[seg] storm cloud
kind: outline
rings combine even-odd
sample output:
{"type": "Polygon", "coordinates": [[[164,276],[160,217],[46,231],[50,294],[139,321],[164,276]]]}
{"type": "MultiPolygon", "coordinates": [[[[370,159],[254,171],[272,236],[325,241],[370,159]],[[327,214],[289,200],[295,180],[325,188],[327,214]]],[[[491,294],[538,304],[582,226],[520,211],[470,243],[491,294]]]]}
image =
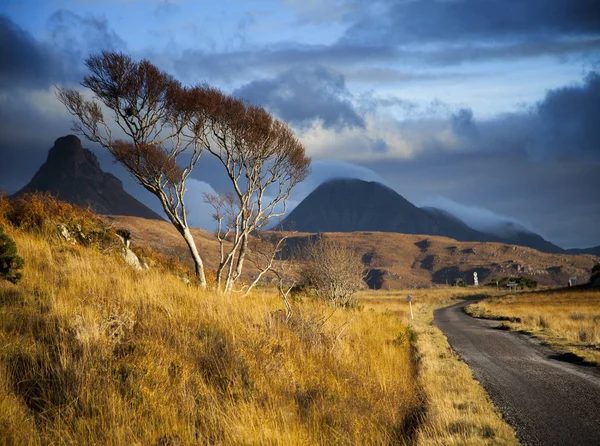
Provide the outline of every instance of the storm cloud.
{"type": "Polygon", "coordinates": [[[592,71],[586,75],[581,83],[566,86],[548,91],[543,99],[529,107],[524,112],[507,114],[478,122],[470,109],[462,109],[451,116],[450,120],[453,132],[460,141],[462,147],[466,150],[486,152],[492,151],[525,155],[533,160],[559,159],[564,157],[600,160],[600,77],[598,72],[592,71]]]}
{"type": "Polygon", "coordinates": [[[63,62],[59,54],[55,53],[51,47],[38,41],[6,16],[0,14],[0,62],[0,90],[22,87],[31,87],[35,88],[46,87],[56,81],[64,78],[64,67],[63,62]]]}
{"type": "Polygon", "coordinates": [[[536,37],[542,39],[557,35],[575,36],[596,35],[600,34],[600,7],[596,0],[553,0],[549,1],[529,0],[428,0],[408,1],[385,0],[372,3],[369,11],[345,32],[344,40],[351,42],[369,42],[376,41],[398,43],[432,41],[455,42],[459,41],[484,40],[495,41],[499,39],[510,40],[536,37]]]}
{"type": "Polygon", "coordinates": [[[325,128],[359,127],[364,128],[364,120],[356,111],[350,100],[352,95],[346,87],[344,77],[340,74],[319,66],[289,70],[272,79],[256,80],[234,91],[233,94],[252,103],[261,104],[287,121],[299,127],[305,127],[315,120],[321,120],[325,128]]]}

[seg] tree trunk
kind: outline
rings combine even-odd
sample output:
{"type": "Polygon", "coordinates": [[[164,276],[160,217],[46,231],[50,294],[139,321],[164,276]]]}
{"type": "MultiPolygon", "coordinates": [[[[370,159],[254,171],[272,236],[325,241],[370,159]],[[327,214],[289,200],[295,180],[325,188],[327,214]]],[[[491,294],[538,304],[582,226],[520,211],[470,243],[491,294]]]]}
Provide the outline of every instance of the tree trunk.
{"type": "Polygon", "coordinates": [[[234,277],[234,281],[238,279],[241,275],[243,268],[243,264],[245,259],[245,255],[247,251],[248,243],[248,234],[242,234],[242,242],[240,248],[236,266],[236,269],[234,277]]]}
{"type": "Polygon", "coordinates": [[[196,277],[199,282],[201,287],[205,289],[207,288],[207,286],[203,264],[202,260],[199,254],[194,240],[189,228],[186,227],[181,230],[182,235],[187,244],[191,254],[194,262],[195,270],[196,277]]]}

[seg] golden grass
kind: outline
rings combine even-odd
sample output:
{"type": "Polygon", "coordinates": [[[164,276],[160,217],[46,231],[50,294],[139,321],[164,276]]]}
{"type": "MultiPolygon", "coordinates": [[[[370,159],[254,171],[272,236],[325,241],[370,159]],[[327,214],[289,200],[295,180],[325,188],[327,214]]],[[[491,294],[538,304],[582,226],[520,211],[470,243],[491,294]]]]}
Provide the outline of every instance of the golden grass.
{"type": "Polygon", "coordinates": [[[246,298],[218,296],[187,285],[173,275],[160,271],[139,272],[127,267],[117,254],[103,254],[97,249],[49,239],[7,226],[6,231],[16,242],[21,256],[26,260],[22,281],[17,286],[0,281],[0,444],[143,444],[154,445],[197,444],[397,444],[412,442],[422,403],[406,325],[396,314],[371,311],[335,311],[316,302],[294,302],[295,315],[288,324],[276,293],[264,291],[246,298]]]}
{"type": "Polygon", "coordinates": [[[600,365],[600,289],[590,289],[572,288],[574,289],[547,292],[519,293],[482,301],[476,305],[471,305],[467,309],[471,314],[481,317],[506,320],[505,325],[512,330],[519,330],[527,332],[543,340],[560,353],[572,353],[589,362],[600,365]]]}
{"type": "Polygon", "coordinates": [[[363,292],[359,300],[365,308],[388,314],[394,314],[408,325],[413,337],[418,358],[419,383],[425,410],[417,434],[416,443],[420,445],[512,445],[519,444],[511,427],[506,424],[482,387],[473,377],[467,365],[458,358],[439,329],[432,324],[434,309],[447,305],[460,298],[472,298],[478,290],[455,288],[436,288],[416,290],[388,292],[363,292]],[[409,293],[412,297],[414,320],[410,318],[409,306],[405,299],[409,293]]]}

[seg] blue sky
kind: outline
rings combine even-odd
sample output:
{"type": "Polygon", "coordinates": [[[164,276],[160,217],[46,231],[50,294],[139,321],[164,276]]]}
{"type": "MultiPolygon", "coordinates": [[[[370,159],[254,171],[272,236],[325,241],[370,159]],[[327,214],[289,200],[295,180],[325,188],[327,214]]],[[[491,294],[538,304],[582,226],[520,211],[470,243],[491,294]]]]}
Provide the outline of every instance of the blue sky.
{"type": "MultiPolygon", "coordinates": [[[[83,62],[87,55],[105,49],[125,50],[135,58],[146,58],[187,84],[207,82],[237,96],[262,105],[292,126],[313,158],[313,174],[294,196],[296,202],[333,172],[380,180],[417,204],[454,202],[470,208],[469,219],[480,209],[518,221],[564,247],[584,247],[600,244],[600,207],[597,196],[600,161],[600,113],[598,65],[600,61],[600,6],[596,0],[391,0],[273,1],[4,0],[0,6],[0,88],[2,144],[8,162],[0,168],[0,186],[11,192],[23,186],[39,166],[55,138],[69,132],[69,118],[54,97],[54,85],[75,86],[85,73],[83,62]]],[[[223,184],[205,166],[195,176],[201,187],[219,190],[223,184]]],[[[92,147],[107,170],[123,175],[98,148],[92,147]]],[[[132,186],[134,194],[148,201],[139,190],[132,186]]]]}

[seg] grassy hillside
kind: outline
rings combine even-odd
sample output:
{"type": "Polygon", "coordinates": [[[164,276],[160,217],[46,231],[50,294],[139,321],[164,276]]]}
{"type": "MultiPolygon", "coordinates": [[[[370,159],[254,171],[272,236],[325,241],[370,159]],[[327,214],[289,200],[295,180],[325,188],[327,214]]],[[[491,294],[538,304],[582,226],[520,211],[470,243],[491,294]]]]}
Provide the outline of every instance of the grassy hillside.
{"type": "Polygon", "coordinates": [[[0,442],[7,444],[334,444],[384,444],[410,442],[415,434],[422,403],[408,330],[397,316],[375,312],[336,311],[315,301],[297,302],[294,317],[286,324],[281,302],[274,293],[253,294],[250,298],[228,297],[203,292],[158,267],[144,273],[126,266],[116,247],[95,243],[85,246],[60,239],[53,219],[46,221],[42,228],[15,228],[4,219],[5,230],[15,241],[25,262],[22,281],[17,285],[0,281],[0,442]]]}

